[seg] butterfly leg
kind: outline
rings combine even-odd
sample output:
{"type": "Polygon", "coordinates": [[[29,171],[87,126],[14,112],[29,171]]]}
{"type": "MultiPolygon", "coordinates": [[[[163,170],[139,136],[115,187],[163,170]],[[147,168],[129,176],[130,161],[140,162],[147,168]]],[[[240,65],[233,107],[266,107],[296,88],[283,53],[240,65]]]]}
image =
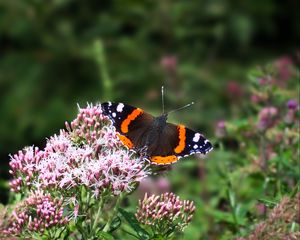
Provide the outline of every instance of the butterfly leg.
{"type": "Polygon", "coordinates": [[[148,158],[148,152],[147,154],[148,150],[148,146],[144,146],[144,147],[137,149],[136,150],[140,155],[142,158],[148,158]]]}

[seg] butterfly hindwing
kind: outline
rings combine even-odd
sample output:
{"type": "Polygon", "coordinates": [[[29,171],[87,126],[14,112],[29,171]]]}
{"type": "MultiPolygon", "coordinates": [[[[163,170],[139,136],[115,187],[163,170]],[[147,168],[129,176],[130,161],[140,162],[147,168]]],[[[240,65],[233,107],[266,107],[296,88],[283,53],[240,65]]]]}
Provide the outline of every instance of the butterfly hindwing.
{"type": "Polygon", "coordinates": [[[154,142],[149,146],[149,150],[150,160],[152,163],[162,165],[174,163],[178,160],[178,158],[175,154],[174,148],[175,149],[178,145],[179,133],[178,128],[177,126],[173,124],[167,123],[164,129],[161,133],[161,135],[157,138],[156,142],[154,142]]]}
{"type": "Polygon", "coordinates": [[[179,158],[191,155],[197,153],[207,154],[212,148],[211,144],[203,135],[183,126],[185,125],[175,125],[168,122],[157,143],[153,146],[150,145],[150,149],[152,149],[150,160],[156,164],[168,164],[176,162],[179,158]]]}

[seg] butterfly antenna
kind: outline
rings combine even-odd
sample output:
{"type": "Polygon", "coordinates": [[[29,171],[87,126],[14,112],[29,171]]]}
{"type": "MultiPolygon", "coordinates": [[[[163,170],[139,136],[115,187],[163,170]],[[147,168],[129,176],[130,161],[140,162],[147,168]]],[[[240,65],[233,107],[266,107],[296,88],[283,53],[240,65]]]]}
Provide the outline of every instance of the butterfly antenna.
{"type": "Polygon", "coordinates": [[[164,115],[165,110],[164,103],[164,86],[162,86],[161,89],[162,103],[162,112],[164,115]]]}
{"type": "Polygon", "coordinates": [[[176,109],[169,112],[168,111],[168,115],[171,113],[184,109],[188,107],[189,107],[195,103],[193,102],[190,103],[185,105],[181,107],[176,109]]]}

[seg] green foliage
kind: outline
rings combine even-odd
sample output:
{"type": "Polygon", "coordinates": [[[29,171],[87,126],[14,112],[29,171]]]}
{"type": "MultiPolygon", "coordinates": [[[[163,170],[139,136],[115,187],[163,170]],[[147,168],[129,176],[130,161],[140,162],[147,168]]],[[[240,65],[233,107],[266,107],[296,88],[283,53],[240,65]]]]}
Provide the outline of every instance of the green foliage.
{"type": "Polygon", "coordinates": [[[74,104],[85,104],[86,102],[112,99],[125,101],[154,109],[160,109],[160,102],[154,97],[162,84],[166,85],[169,109],[189,101],[196,101],[195,112],[205,112],[205,118],[200,114],[187,114],[181,121],[190,121],[192,125],[210,127],[209,122],[219,116],[227,116],[228,103],[223,91],[224,80],[242,78],[244,67],[256,61],[257,57],[265,59],[278,54],[282,54],[285,49],[294,51],[299,39],[299,29],[296,24],[298,13],[292,3],[281,4],[272,0],[264,1],[187,1],[136,1],[124,0],[101,1],[59,0],[45,2],[32,0],[28,1],[16,0],[11,2],[3,0],[0,3],[0,42],[1,50],[0,71],[0,103],[1,111],[0,128],[1,138],[0,155],[2,159],[25,144],[39,143],[43,136],[50,136],[67,119],[71,119],[76,111],[74,104]],[[161,58],[172,54],[179,58],[175,76],[167,73],[159,64],[161,58]],[[101,67],[101,59],[97,45],[99,41],[103,44],[107,58],[108,71],[101,67]],[[284,47],[263,50],[264,46],[272,46],[279,41],[284,47]],[[113,80],[107,90],[107,71],[113,80]],[[280,25],[291,26],[291,30],[280,25]],[[288,40],[278,36],[289,36],[288,40]],[[277,23],[284,18],[285,22],[277,23]]]}
{"type": "MultiPolygon", "coordinates": [[[[14,153],[24,145],[44,146],[43,137],[52,135],[63,126],[64,121],[72,119],[76,112],[76,103],[83,104],[105,100],[122,101],[145,108],[153,113],[160,113],[159,88],[165,84],[167,108],[174,108],[191,101],[197,102],[193,108],[172,116],[170,121],[180,121],[202,132],[215,143],[215,150],[204,160],[184,160],[173,166],[171,171],[166,174],[172,188],[177,194],[195,202],[197,210],[190,226],[186,229],[183,239],[231,239],[241,236],[250,236],[258,222],[265,221],[270,211],[281,202],[284,196],[295,197],[299,191],[300,170],[299,165],[299,123],[289,122],[286,102],[291,99],[299,100],[299,72],[290,57],[288,67],[282,69],[281,58],[264,68],[253,67],[290,53],[294,54],[298,48],[300,37],[297,1],[277,2],[273,0],[256,1],[139,1],[121,0],[103,1],[57,0],[51,1],[23,0],[9,1],[1,0],[0,5],[0,47],[1,51],[0,68],[0,156],[1,160],[0,177],[1,202],[7,202],[8,154],[14,153]],[[260,110],[272,106],[278,110],[275,125],[265,129],[258,129],[260,110]],[[213,138],[213,125],[219,119],[225,119],[225,132],[216,132],[213,138]],[[163,60],[175,56],[174,67],[162,64],[163,60]],[[259,79],[265,79],[267,84],[261,84],[259,79]],[[284,79],[286,71],[291,74],[284,79]]],[[[120,215],[122,228],[124,219],[134,232],[139,232],[127,215],[135,209],[125,210],[120,215]]],[[[282,225],[294,232],[299,231],[299,222],[282,225]]],[[[112,239],[110,233],[99,232],[99,238],[112,239]]],[[[111,231],[119,225],[119,218],[114,218],[111,231]]],[[[294,115],[294,120],[300,117],[299,111],[294,115]]],[[[116,232],[126,240],[125,233],[116,232]]],[[[136,202],[135,195],[129,201],[136,202]]],[[[129,234],[126,239],[133,239],[129,234]]]]}
{"type": "Polygon", "coordinates": [[[127,222],[137,235],[138,237],[138,239],[149,239],[149,234],[146,230],[142,228],[136,218],[133,213],[127,212],[127,211],[120,208],[119,211],[127,222]]]}

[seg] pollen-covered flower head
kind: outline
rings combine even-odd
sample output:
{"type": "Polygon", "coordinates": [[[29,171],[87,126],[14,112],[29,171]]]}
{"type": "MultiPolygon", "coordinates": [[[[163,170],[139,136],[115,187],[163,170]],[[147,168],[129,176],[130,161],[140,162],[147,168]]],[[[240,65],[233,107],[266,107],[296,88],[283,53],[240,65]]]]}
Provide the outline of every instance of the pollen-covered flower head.
{"type": "Polygon", "coordinates": [[[19,237],[27,231],[42,233],[47,230],[53,227],[59,227],[64,225],[68,223],[68,218],[63,215],[63,198],[57,199],[52,198],[50,194],[47,194],[42,191],[36,191],[31,193],[31,195],[18,205],[8,220],[7,227],[3,231],[3,233],[10,236],[14,235],[19,237]]]}
{"type": "Polygon", "coordinates": [[[182,231],[188,224],[191,220],[195,211],[195,207],[193,201],[184,200],[180,200],[180,198],[173,193],[165,193],[158,196],[154,195],[148,196],[146,192],[143,200],[139,200],[138,208],[136,213],[136,217],[141,224],[150,225],[158,231],[162,231],[161,227],[165,225],[164,231],[168,231],[173,228],[178,231],[182,231]]]}
{"type": "Polygon", "coordinates": [[[80,108],[77,117],[70,124],[66,123],[67,131],[61,129],[60,134],[50,137],[47,141],[46,147],[42,150],[33,147],[24,149],[11,157],[10,167],[12,168],[11,173],[14,177],[11,183],[11,187],[13,191],[19,191],[24,187],[29,187],[33,189],[47,189],[51,188],[68,190],[77,188],[81,186],[87,187],[96,197],[105,190],[109,191],[113,195],[117,195],[123,192],[131,192],[139,181],[148,176],[149,172],[145,163],[141,158],[137,158],[133,153],[124,148],[108,118],[102,114],[101,105],[92,106],[91,105],[86,108],[80,108]]]}

